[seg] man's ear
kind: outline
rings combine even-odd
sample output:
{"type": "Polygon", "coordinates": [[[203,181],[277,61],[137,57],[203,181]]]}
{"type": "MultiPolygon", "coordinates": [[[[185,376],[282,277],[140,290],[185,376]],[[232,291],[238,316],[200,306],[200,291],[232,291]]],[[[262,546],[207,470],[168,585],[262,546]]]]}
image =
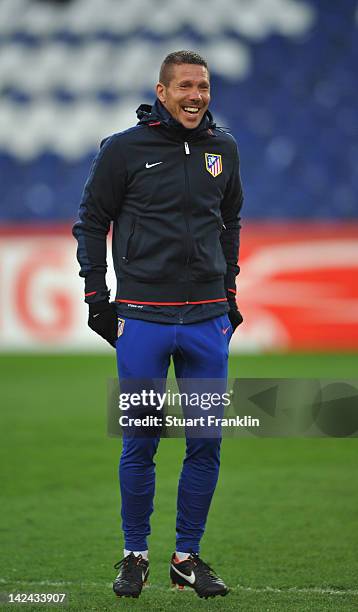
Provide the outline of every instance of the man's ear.
{"type": "Polygon", "coordinates": [[[156,94],[158,99],[163,103],[165,103],[166,97],[165,92],[166,94],[166,87],[162,83],[158,82],[156,86],[156,94]]]}

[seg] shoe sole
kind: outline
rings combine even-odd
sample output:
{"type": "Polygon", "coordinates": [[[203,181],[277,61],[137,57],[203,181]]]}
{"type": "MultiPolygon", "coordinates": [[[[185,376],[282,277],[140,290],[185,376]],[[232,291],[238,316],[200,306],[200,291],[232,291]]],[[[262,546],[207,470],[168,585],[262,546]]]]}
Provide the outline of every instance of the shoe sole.
{"type": "Polygon", "coordinates": [[[172,589],[175,589],[181,591],[185,590],[185,588],[193,590],[198,596],[200,598],[208,599],[209,598],[214,598],[219,596],[223,597],[227,595],[229,593],[230,589],[229,589],[224,592],[217,593],[208,595],[200,594],[195,590],[194,586],[191,586],[187,584],[184,585],[173,582],[171,584],[172,589]]]}
{"type": "MultiPolygon", "coordinates": [[[[115,596],[119,599],[124,597],[127,598],[139,598],[139,595],[140,597],[142,591],[139,592],[141,593],[135,594],[118,594],[114,591],[115,596]]],[[[149,586],[149,582],[144,582],[142,588],[142,589],[149,586]]]]}

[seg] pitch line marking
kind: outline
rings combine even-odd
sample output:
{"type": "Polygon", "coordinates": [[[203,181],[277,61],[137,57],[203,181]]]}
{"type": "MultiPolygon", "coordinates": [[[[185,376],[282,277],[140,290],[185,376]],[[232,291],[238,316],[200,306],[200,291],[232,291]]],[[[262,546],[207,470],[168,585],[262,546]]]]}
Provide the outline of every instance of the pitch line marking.
{"type": "MultiPolygon", "coordinates": [[[[287,593],[308,594],[333,595],[358,595],[358,589],[337,589],[314,587],[292,587],[282,588],[269,586],[257,587],[253,587],[238,585],[233,587],[229,587],[231,591],[243,591],[257,593],[271,592],[272,593],[283,594],[287,593]]],[[[47,586],[51,587],[74,586],[92,586],[97,588],[112,587],[112,583],[89,581],[85,582],[79,581],[52,581],[48,580],[38,581],[24,580],[18,581],[8,580],[1,578],[0,584],[31,585],[47,586]]],[[[169,592],[173,590],[169,587],[150,583],[146,588],[153,590],[164,591],[169,592]]]]}

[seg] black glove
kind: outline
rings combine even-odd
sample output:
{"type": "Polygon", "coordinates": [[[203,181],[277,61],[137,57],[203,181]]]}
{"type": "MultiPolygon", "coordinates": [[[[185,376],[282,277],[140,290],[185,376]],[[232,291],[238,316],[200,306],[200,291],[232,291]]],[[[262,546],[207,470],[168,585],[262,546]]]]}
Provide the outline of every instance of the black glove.
{"type": "Polygon", "coordinates": [[[111,346],[115,347],[117,338],[117,315],[115,303],[106,300],[89,304],[89,311],[88,326],[94,331],[107,341],[108,341],[111,346]]]}
{"type": "Polygon", "coordinates": [[[228,313],[228,316],[234,332],[237,327],[243,322],[243,318],[237,306],[236,299],[233,299],[229,296],[228,301],[230,309],[228,313]]]}

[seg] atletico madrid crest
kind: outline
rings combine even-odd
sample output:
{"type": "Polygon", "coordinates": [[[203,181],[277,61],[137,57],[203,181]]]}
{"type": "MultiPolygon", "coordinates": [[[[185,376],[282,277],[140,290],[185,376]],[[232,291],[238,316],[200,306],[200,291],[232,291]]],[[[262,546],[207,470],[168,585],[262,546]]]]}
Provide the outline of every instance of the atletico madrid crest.
{"type": "Polygon", "coordinates": [[[117,337],[119,337],[123,334],[125,322],[125,320],[119,317],[118,318],[118,324],[117,333],[117,337]]]}
{"type": "Polygon", "coordinates": [[[217,177],[222,171],[222,156],[218,154],[206,153],[205,154],[205,162],[207,171],[214,177],[217,177]]]}

